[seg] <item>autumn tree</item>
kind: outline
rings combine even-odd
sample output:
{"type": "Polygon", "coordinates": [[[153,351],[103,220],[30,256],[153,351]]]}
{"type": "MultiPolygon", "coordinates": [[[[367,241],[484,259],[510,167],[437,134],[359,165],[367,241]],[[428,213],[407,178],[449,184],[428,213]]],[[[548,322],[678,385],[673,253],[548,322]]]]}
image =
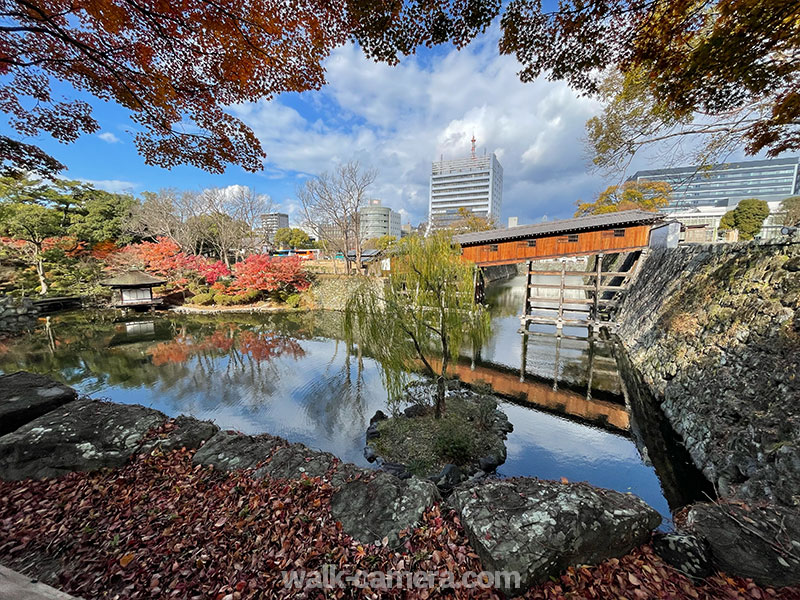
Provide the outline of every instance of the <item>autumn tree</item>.
{"type": "Polygon", "coordinates": [[[366,201],[368,189],[377,178],[377,171],[373,169],[362,169],[357,160],[339,166],[332,172],[327,172],[307,181],[297,194],[302,204],[306,222],[312,229],[317,239],[323,241],[328,249],[342,253],[345,258],[348,273],[352,267],[347,253],[352,250],[355,254],[355,265],[360,267],[363,242],[361,238],[359,211],[366,201]]]}
{"type": "Polygon", "coordinates": [[[264,254],[253,254],[235,264],[233,270],[235,278],[229,287],[234,291],[242,292],[250,290],[256,290],[264,292],[281,292],[285,294],[306,290],[311,285],[307,274],[302,268],[301,260],[299,256],[279,257],[274,257],[264,254]]]}
{"type": "Polygon", "coordinates": [[[594,202],[576,202],[578,207],[575,213],[576,217],[594,214],[603,214],[636,209],[656,212],[661,208],[667,207],[671,199],[672,188],[668,183],[657,181],[629,181],[619,185],[612,185],[602,192],[594,202]]]}
{"type": "Polygon", "coordinates": [[[764,222],[769,215],[769,207],[766,201],[754,198],[741,200],[733,210],[729,211],[721,218],[720,222],[719,229],[726,230],[734,229],[738,230],[740,239],[745,240],[752,240],[760,231],[764,222]]]}
{"type": "Polygon", "coordinates": [[[485,231],[491,230],[497,228],[497,223],[494,217],[480,215],[465,207],[458,208],[458,219],[451,224],[448,228],[452,234],[485,231]]]}
{"type": "Polygon", "coordinates": [[[601,119],[590,126],[591,137],[602,142],[597,148],[599,162],[610,164],[615,157],[623,160],[645,142],[699,135],[706,143],[701,155],[707,160],[735,144],[744,146],[749,155],[764,151],[769,157],[800,148],[800,64],[798,60],[800,7],[796,2],[751,0],[712,0],[700,3],[680,1],[644,2],[637,0],[565,0],[552,12],[533,0],[511,0],[502,18],[501,52],[514,54],[522,64],[521,79],[531,82],[542,74],[566,81],[572,88],[591,95],[599,90],[609,106],[601,119]],[[620,72],[610,87],[602,90],[602,73],[620,72]]]}
{"type": "Polygon", "coordinates": [[[211,188],[200,192],[163,189],[156,193],[144,192],[140,203],[132,208],[126,229],[137,238],[152,240],[166,238],[178,245],[182,251],[191,253],[214,252],[229,268],[237,255],[249,250],[260,251],[266,240],[266,234],[257,225],[260,221],[261,215],[270,211],[271,201],[268,196],[258,194],[251,188],[240,186],[231,186],[227,188],[211,188]]]}
{"type": "Polygon", "coordinates": [[[345,332],[349,341],[356,341],[364,346],[365,352],[379,361],[386,386],[393,401],[401,396],[409,373],[416,371],[419,363],[437,380],[435,414],[438,419],[445,410],[445,391],[449,365],[458,360],[462,346],[479,347],[489,335],[489,315],[485,308],[475,302],[474,283],[475,265],[461,260],[460,248],[453,244],[449,233],[441,231],[427,237],[411,236],[400,241],[394,256],[395,266],[387,284],[379,287],[368,280],[351,294],[346,304],[345,319],[345,332]]]}
{"type": "Polygon", "coordinates": [[[375,249],[385,251],[395,246],[398,240],[396,236],[390,235],[385,235],[378,237],[369,239],[364,242],[364,249],[375,249]]]}
{"type": "Polygon", "coordinates": [[[344,0],[337,2],[263,0],[208,2],[197,0],[170,2],[104,0],[64,3],[53,0],[4,0],[0,9],[3,19],[0,29],[0,70],[4,76],[0,92],[0,109],[7,115],[12,135],[0,135],[0,163],[3,167],[52,175],[64,166],[37,146],[11,136],[31,138],[44,134],[66,144],[99,128],[88,102],[76,96],[85,91],[104,101],[114,101],[129,111],[135,127],[134,143],[148,164],[167,168],[186,163],[218,174],[231,162],[251,171],[261,170],[264,153],[257,137],[228,107],[271,98],[280,93],[319,89],[325,83],[323,62],[333,49],[353,39],[369,57],[393,63],[419,46],[451,42],[461,47],[487,27],[499,9],[499,0],[474,5],[450,0],[433,3],[414,0],[405,3],[344,0]],[[74,98],[60,96],[68,86],[75,90],[74,98]]]}

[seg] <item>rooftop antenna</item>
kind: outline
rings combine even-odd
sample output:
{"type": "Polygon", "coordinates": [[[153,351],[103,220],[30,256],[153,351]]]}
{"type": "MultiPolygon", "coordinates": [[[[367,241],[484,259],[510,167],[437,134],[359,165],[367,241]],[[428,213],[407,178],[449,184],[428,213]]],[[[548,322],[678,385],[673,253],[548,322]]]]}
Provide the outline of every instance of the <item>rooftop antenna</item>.
{"type": "Polygon", "coordinates": [[[476,159],[476,139],[473,132],[471,141],[472,145],[471,146],[471,155],[472,159],[476,159]]]}

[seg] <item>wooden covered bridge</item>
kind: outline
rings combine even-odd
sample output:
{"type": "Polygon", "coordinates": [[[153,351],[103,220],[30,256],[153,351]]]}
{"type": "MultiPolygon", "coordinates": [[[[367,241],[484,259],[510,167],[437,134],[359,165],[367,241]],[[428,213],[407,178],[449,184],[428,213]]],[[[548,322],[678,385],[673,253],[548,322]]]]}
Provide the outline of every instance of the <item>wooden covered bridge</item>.
{"type": "MultiPolygon", "coordinates": [[[[530,324],[555,324],[559,331],[564,325],[586,326],[592,329],[614,325],[612,315],[637,268],[642,254],[649,245],[651,227],[663,220],[663,215],[639,209],[599,215],[594,215],[509,228],[462,234],[454,238],[461,246],[463,259],[473,262],[480,267],[527,263],[527,276],[521,319],[525,332],[530,324]],[[535,269],[536,261],[565,259],[569,257],[590,257],[591,269],[568,270],[567,261],[561,260],[559,270],[535,269]],[[604,256],[626,254],[626,260],[611,261],[613,270],[604,270],[604,256]],[[538,282],[539,278],[547,278],[547,283],[538,282]]],[[[481,277],[476,283],[476,292],[482,300],[483,284],[481,277]]]]}

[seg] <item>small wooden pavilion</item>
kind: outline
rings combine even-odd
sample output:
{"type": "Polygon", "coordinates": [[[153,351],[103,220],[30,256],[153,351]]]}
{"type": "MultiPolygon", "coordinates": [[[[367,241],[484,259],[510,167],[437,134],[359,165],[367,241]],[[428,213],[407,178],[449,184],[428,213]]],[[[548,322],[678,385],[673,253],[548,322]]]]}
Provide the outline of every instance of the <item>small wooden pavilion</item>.
{"type": "Polygon", "coordinates": [[[100,284],[119,292],[115,299],[115,307],[120,308],[151,308],[161,304],[161,299],[153,297],[152,288],[165,283],[165,280],[153,276],[138,270],[133,270],[126,273],[104,280],[100,284]]]}

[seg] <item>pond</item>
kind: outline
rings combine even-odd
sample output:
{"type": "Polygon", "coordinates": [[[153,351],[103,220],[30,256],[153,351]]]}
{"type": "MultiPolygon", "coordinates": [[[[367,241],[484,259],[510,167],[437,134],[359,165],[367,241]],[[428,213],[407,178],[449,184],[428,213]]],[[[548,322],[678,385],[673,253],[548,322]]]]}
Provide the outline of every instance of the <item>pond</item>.
{"type": "MultiPolygon", "coordinates": [[[[341,314],[332,312],[264,314],[184,315],[172,313],[123,317],[115,311],[74,311],[41,319],[36,331],[0,345],[0,373],[25,369],[50,375],[94,397],[150,406],[174,417],[181,413],[215,421],[219,426],[252,434],[266,432],[336,454],[344,460],[366,465],[363,453],[365,429],[376,410],[386,408],[386,397],[377,363],[343,341],[341,314]]],[[[669,519],[671,508],[684,504],[687,483],[674,482],[685,465],[674,464],[685,460],[663,438],[663,422],[641,426],[626,406],[623,383],[610,343],[582,339],[586,331],[566,331],[559,339],[542,331],[524,337],[518,333],[522,288],[520,277],[491,285],[487,293],[492,309],[493,336],[475,355],[463,357],[456,370],[463,381],[488,383],[507,400],[502,405],[515,429],[508,438],[508,460],[497,472],[502,476],[531,476],[582,481],[638,495],[669,519]],[[658,460],[653,460],[650,448],[657,448],[658,460]]]]}

